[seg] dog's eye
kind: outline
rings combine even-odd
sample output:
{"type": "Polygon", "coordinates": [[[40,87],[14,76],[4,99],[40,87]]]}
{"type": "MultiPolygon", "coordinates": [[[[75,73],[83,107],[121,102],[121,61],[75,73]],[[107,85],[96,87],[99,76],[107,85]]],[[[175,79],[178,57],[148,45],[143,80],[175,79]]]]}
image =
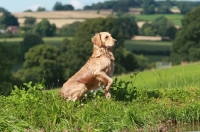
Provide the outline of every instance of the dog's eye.
{"type": "Polygon", "coordinates": [[[108,39],[108,36],[104,37],[107,39],[108,39]]]}

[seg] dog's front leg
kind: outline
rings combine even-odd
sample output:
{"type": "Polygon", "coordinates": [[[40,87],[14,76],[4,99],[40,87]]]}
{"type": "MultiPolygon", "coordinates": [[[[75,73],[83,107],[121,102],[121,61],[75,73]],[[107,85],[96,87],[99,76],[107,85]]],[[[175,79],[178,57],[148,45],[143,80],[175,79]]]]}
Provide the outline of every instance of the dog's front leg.
{"type": "Polygon", "coordinates": [[[111,97],[110,88],[113,82],[112,78],[111,78],[103,72],[96,72],[95,75],[97,78],[99,80],[105,84],[106,86],[104,90],[104,91],[106,98],[110,98],[111,97]]]}

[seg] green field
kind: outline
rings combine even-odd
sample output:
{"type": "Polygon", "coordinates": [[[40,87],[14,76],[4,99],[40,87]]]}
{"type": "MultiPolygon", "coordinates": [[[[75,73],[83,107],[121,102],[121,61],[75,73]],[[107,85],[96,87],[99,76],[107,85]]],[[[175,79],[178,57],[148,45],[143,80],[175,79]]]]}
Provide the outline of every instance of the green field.
{"type": "Polygon", "coordinates": [[[172,42],[171,44],[171,42],[159,41],[140,41],[126,40],[125,43],[124,42],[126,48],[131,51],[134,50],[138,50],[153,51],[166,51],[171,49],[172,42]]]}
{"type": "Polygon", "coordinates": [[[112,98],[107,100],[101,91],[90,93],[84,96],[82,100],[74,102],[65,100],[60,98],[59,89],[47,91],[41,90],[44,86],[41,82],[34,85],[30,83],[25,83],[20,88],[16,87],[8,97],[0,96],[0,131],[4,132],[9,131],[53,131],[58,132],[65,131],[72,132],[76,131],[91,132],[113,131],[120,132],[142,131],[146,132],[151,131],[164,131],[166,127],[169,132],[180,131],[196,131],[200,130],[199,121],[200,123],[200,91],[199,87],[200,77],[200,71],[198,70],[200,63],[196,63],[183,66],[175,66],[169,69],[156,70],[140,72],[135,76],[126,75],[118,77],[118,80],[113,82],[112,89],[111,88],[112,98]],[[29,89],[26,92],[23,88],[29,89]]]}
{"type": "Polygon", "coordinates": [[[141,14],[143,15],[134,15],[134,18],[135,16],[138,20],[139,21],[153,21],[157,18],[163,16],[170,20],[176,25],[182,26],[181,25],[181,20],[183,17],[183,15],[179,14],[157,14],[149,15],[145,15],[141,14]]]}
{"type": "Polygon", "coordinates": [[[150,63],[152,62],[161,61],[167,58],[169,58],[169,54],[171,49],[172,43],[173,42],[157,41],[140,41],[126,40],[124,44],[126,49],[127,49],[133,52],[133,53],[140,54],[140,52],[142,52],[146,58],[147,58],[150,63]],[[145,53],[146,51],[146,55],[145,53]]]}
{"type": "MultiPolygon", "coordinates": [[[[160,69],[162,70],[157,69],[143,72],[139,72],[134,79],[135,79],[134,87],[135,86],[139,88],[151,89],[155,89],[160,88],[160,89],[165,88],[175,88],[179,87],[182,88],[195,86],[199,86],[200,82],[200,71],[196,70],[199,69],[200,63],[195,63],[191,64],[182,66],[173,66],[172,68],[166,69],[160,69]]],[[[130,75],[134,75],[133,73],[129,75],[118,76],[120,77],[118,78],[124,80],[128,81],[131,81],[130,75]]]]}

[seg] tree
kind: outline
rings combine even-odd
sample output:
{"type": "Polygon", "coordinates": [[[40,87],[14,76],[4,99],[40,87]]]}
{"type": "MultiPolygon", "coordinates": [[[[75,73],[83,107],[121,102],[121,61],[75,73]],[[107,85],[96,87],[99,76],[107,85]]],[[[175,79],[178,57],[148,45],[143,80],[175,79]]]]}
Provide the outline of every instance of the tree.
{"type": "Polygon", "coordinates": [[[38,7],[37,12],[43,12],[47,10],[43,7],[38,7]]]}
{"type": "Polygon", "coordinates": [[[45,82],[47,86],[47,88],[51,88],[59,86],[63,83],[62,74],[62,69],[59,64],[59,61],[60,51],[57,47],[50,45],[45,44],[43,45],[38,45],[34,47],[30,48],[30,50],[26,53],[25,57],[25,61],[23,64],[23,68],[18,71],[16,71],[18,72],[14,75],[24,82],[28,82],[30,81],[37,82],[42,80],[45,79],[45,82]]]}
{"type": "Polygon", "coordinates": [[[0,76],[0,96],[1,94],[6,95],[8,95],[12,89],[12,85],[11,85],[13,80],[12,73],[12,67],[17,61],[18,52],[18,48],[17,45],[10,45],[9,43],[9,45],[5,43],[0,43],[0,73],[1,73],[0,76]]]}
{"type": "Polygon", "coordinates": [[[146,14],[155,14],[155,4],[154,0],[143,0],[143,12],[141,13],[146,14]]]}
{"type": "Polygon", "coordinates": [[[167,36],[166,33],[167,29],[170,27],[174,27],[174,26],[173,22],[169,21],[168,19],[163,16],[156,18],[155,21],[152,22],[152,24],[154,27],[156,31],[156,34],[162,36],[162,37],[167,36]]]}
{"type": "Polygon", "coordinates": [[[18,19],[10,13],[8,12],[4,12],[2,16],[0,18],[0,23],[5,26],[5,28],[9,26],[19,26],[18,19]]]}
{"type": "Polygon", "coordinates": [[[36,18],[32,17],[27,17],[24,22],[25,25],[34,25],[36,21],[36,18]]]}
{"type": "Polygon", "coordinates": [[[56,2],[53,8],[54,11],[58,11],[67,10],[74,10],[74,7],[72,5],[68,4],[63,5],[61,2],[56,2]]]}
{"type": "Polygon", "coordinates": [[[28,9],[23,12],[34,12],[30,9],[28,9]]]}
{"type": "Polygon", "coordinates": [[[0,8],[0,12],[8,12],[5,8],[1,7],[0,8]]]}
{"type": "Polygon", "coordinates": [[[54,11],[61,11],[63,8],[63,6],[61,2],[56,2],[53,8],[54,11]]]}
{"type": "Polygon", "coordinates": [[[64,38],[62,44],[62,52],[67,52],[68,49],[67,48],[68,46],[71,42],[72,41],[67,38],[64,38]]]}
{"type": "Polygon", "coordinates": [[[178,31],[176,27],[174,26],[171,26],[167,27],[165,35],[167,36],[172,40],[174,40],[177,32],[178,31]]]}
{"type": "Polygon", "coordinates": [[[56,25],[54,24],[50,24],[50,23],[47,19],[43,19],[42,21],[36,24],[33,30],[34,32],[42,36],[45,36],[50,37],[54,35],[56,30],[56,25]]]}
{"type": "Polygon", "coordinates": [[[174,64],[178,64],[182,61],[195,61],[200,60],[199,56],[197,52],[199,52],[200,44],[200,23],[199,24],[200,19],[199,17],[200,11],[200,7],[198,7],[186,14],[182,20],[182,27],[178,32],[176,35],[175,39],[172,46],[171,57],[171,58],[174,63],[174,64]]]}
{"type": "Polygon", "coordinates": [[[195,6],[192,6],[190,2],[181,2],[178,6],[178,7],[180,10],[181,14],[185,14],[191,11],[194,7],[195,6]]]}
{"type": "Polygon", "coordinates": [[[39,35],[31,34],[27,34],[24,38],[22,42],[20,44],[20,48],[19,46],[20,52],[20,57],[23,62],[25,55],[25,54],[29,49],[39,44],[44,44],[44,42],[41,37],[37,36],[39,35]]]}
{"type": "Polygon", "coordinates": [[[150,23],[147,22],[143,24],[141,30],[140,28],[141,33],[139,34],[146,36],[155,36],[156,35],[156,31],[154,27],[151,23],[150,23]]]}
{"type": "Polygon", "coordinates": [[[67,11],[68,10],[74,10],[74,7],[73,6],[69,4],[65,4],[64,6],[63,4],[63,10],[67,11]]]}
{"type": "Polygon", "coordinates": [[[157,9],[157,13],[160,14],[171,14],[170,7],[164,6],[159,6],[157,9]]]}
{"type": "Polygon", "coordinates": [[[73,23],[68,25],[64,25],[60,30],[61,35],[64,36],[70,36],[71,37],[75,35],[73,34],[75,34],[77,30],[80,26],[82,23],[83,22],[75,22],[73,23]]]}
{"type": "MultiPolygon", "coordinates": [[[[75,73],[87,60],[90,57],[92,53],[93,43],[92,45],[91,39],[95,34],[96,33],[103,31],[107,31],[111,33],[113,37],[117,39],[119,43],[118,47],[114,49],[116,67],[115,68],[115,73],[119,73],[126,72],[132,70],[134,70],[135,66],[131,66],[128,68],[132,67],[132,69],[126,69],[123,64],[128,54],[125,53],[126,49],[123,47],[123,43],[126,36],[129,32],[129,30],[133,29],[137,29],[137,27],[133,27],[129,26],[130,23],[126,21],[132,21],[132,19],[124,18],[119,19],[109,17],[111,18],[101,18],[89,19],[82,23],[80,27],[77,31],[73,39],[69,44],[67,47],[67,52],[62,55],[62,66],[66,67],[66,69],[64,73],[65,78],[69,77],[75,73]],[[125,30],[127,30],[126,26],[127,27],[132,28],[127,31],[125,30]]],[[[131,56],[126,59],[130,61],[131,56]]],[[[128,35],[128,37],[133,36],[132,32],[131,33],[132,35],[128,35]]]]}

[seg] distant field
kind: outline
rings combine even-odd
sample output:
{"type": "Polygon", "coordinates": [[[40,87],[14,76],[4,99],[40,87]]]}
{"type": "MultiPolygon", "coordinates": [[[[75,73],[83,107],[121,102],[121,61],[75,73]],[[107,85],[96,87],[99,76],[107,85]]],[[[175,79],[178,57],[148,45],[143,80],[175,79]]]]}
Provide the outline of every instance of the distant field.
{"type": "Polygon", "coordinates": [[[140,21],[152,21],[159,17],[163,16],[170,20],[176,25],[182,26],[181,25],[181,20],[183,17],[183,15],[179,14],[160,14],[146,15],[140,14],[142,15],[134,15],[134,17],[135,17],[140,21]]]}
{"type": "Polygon", "coordinates": [[[124,44],[125,44],[125,48],[133,52],[134,53],[136,53],[140,52],[138,53],[142,52],[147,54],[145,55],[144,55],[148,60],[151,64],[151,62],[162,61],[164,59],[168,58],[169,56],[168,54],[170,51],[172,44],[171,42],[155,41],[140,41],[126,40],[124,44]],[[163,55],[158,55],[161,54],[163,55]]]}
{"type": "Polygon", "coordinates": [[[127,49],[132,51],[133,50],[142,50],[153,51],[160,50],[158,51],[163,51],[170,50],[172,44],[171,42],[159,41],[140,41],[126,40],[124,44],[125,44],[125,46],[127,49]]]}
{"type": "MultiPolygon", "coordinates": [[[[47,19],[52,23],[56,24],[57,27],[60,28],[64,25],[66,24],[70,24],[77,21],[82,22],[86,20],[87,19],[92,18],[96,18],[100,17],[104,18],[112,14],[112,11],[110,10],[102,10],[98,13],[97,14],[97,10],[93,10],[89,11],[59,11],[41,12],[21,12],[11,13],[16,17],[17,17],[20,24],[21,25],[23,25],[26,17],[33,17],[37,19],[37,23],[41,21],[41,20],[45,18],[47,19]]],[[[1,13],[0,15],[1,17],[1,13]]]]}
{"type": "MultiPolygon", "coordinates": [[[[134,85],[135,86],[139,88],[153,89],[158,88],[175,88],[182,87],[182,88],[195,86],[199,86],[200,78],[200,71],[195,69],[199,69],[200,62],[196,63],[190,64],[183,66],[173,66],[173,67],[168,69],[154,70],[142,72],[139,72],[136,76],[135,82],[134,85]]],[[[130,80],[130,77],[128,77],[132,74],[127,75],[119,76],[119,79],[122,79],[127,81],[130,80]]]]}

